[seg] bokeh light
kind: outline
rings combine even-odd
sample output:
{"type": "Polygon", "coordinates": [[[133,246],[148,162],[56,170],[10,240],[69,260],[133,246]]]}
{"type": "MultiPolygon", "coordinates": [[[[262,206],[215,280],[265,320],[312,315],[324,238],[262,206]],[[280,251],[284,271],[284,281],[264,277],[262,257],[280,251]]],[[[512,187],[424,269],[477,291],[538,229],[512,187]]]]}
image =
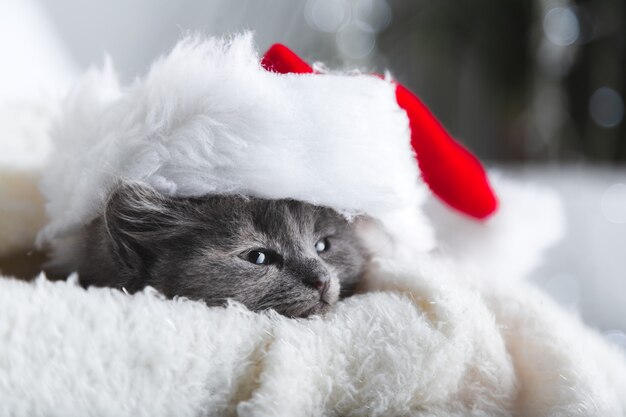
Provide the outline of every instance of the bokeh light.
{"type": "Polygon", "coordinates": [[[553,43],[562,46],[572,45],[578,38],[580,34],[580,25],[576,14],[571,7],[553,7],[544,15],[543,26],[546,37],[553,43]]]}
{"type": "Polygon", "coordinates": [[[306,2],[305,11],[305,19],[310,26],[319,31],[333,33],[339,32],[348,23],[350,16],[350,10],[349,6],[345,0],[310,0],[306,2]]]}
{"type": "Polygon", "coordinates": [[[315,30],[328,33],[335,33],[335,44],[340,55],[345,58],[358,60],[370,57],[375,49],[377,34],[388,27],[392,19],[392,11],[390,5],[384,0],[308,0],[305,6],[304,13],[306,22],[315,30]]]}
{"type": "Polygon", "coordinates": [[[373,51],[376,41],[375,33],[365,30],[355,23],[351,23],[346,29],[338,33],[337,34],[337,45],[340,52],[346,56],[353,59],[358,59],[363,58],[370,54],[373,51]]]}
{"type": "Polygon", "coordinates": [[[612,185],[606,189],[601,199],[601,209],[604,216],[609,222],[617,224],[622,224],[626,223],[626,184],[618,183],[612,185]]]}
{"type": "Polygon", "coordinates": [[[590,98],[589,111],[591,116],[595,123],[604,128],[611,128],[617,126],[622,120],[624,116],[624,104],[621,96],[614,89],[607,87],[601,87],[594,92],[590,98]]]}
{"type": "Polygon", "coordinates": [[[385,0],[357,0],[353,8],[353,15],[356,23],[365,30],[372,32],[377,33],[385,29],[391,23],[391,9],[385,0]]]}

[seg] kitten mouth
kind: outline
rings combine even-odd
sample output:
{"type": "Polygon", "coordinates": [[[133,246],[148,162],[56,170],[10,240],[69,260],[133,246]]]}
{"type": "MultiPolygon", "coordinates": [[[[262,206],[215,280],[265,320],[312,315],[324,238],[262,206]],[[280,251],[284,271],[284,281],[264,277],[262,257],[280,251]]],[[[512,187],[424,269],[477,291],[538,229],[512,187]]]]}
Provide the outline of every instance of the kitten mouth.
{"type": "Polygon", "coordinates": [[[324,300],[320,300],[316,307],[314,315],[315,314],[325,314],[331,310],[334,304],[332,304],[324,300]]]}
{"type": "Polygon", "coordinates": [[[309,308],[304,311],[297,316],[301,318],[306,318],[313,315],[321,315],[326,313],[333,307],[330,303],[324,300],[320,299],[319,301],[309,308]]]}
{"type": "Polygon", "coordinates": [[[327,290],[320,294],[319,301],[319,303],[323,306],[330,306],[334,304],[337,300],[337,296],[331,291],[327,290]]]}

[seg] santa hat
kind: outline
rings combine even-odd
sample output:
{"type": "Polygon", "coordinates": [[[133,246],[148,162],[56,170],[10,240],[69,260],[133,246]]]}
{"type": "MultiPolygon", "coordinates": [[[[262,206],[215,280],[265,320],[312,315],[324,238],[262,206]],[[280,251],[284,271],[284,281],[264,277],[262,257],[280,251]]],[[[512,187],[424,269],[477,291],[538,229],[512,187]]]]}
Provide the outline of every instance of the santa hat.
{"type": "MultiPolygon", "coordinates": [[[[400,84],[396,84],[395,91],[397,105],[405,110],[409,119],[410,133],[410,142],[414,150],[423,179],[435,195],[450,206],[460,212],[477,219],[485,219],[496,211],[497,201],[488,181],[485,171],[476,157],[454,140],[416,95],[400,84]]],[[[293,73],[304,74],[314,73],[314,69],[283,44],[274,44],[263,56],[261,63],[265,69],[283,74],[293,73]]]]}
{"type": "Polygon", "coordinates": [[[158,60],[145,77],[121,88],[110,65],[88,73],[66,101],[64,115],[53,132],[54,146],[42,185],[50,221],[39,235],[39,244],[67,236],[100,214],[111,188],[121,180],[143,181],[168,196],[186,197],[219,194],[240,194],[272,199],[289,198],[332,207],[349,216],[365,213],[382,221],[392,233],[428,236],[428,223],[420,220],[419,208],[429,189],[450,207],[467,216],[483,220],[495,211],[497,203],[484,171],[477,159],[452,139],[419,99],[403,86],[387,78],[365,74],[317,73],[286,47],[274,44],[261,60],[248,33],[229,40],[188,38],[180,42],[169,55],[158,60]]]}

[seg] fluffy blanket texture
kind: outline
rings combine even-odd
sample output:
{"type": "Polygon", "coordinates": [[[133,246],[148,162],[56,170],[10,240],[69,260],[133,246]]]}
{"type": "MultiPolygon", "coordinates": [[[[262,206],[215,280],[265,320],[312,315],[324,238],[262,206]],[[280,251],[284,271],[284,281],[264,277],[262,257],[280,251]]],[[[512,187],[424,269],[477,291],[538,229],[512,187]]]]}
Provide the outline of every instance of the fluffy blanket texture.
{"type": "Polygon", "coordinates": [[[478,228],[474,222],[456,217],[433,217],[438,203],[431,201],[431,219],[438,228],[439,250],[412,261],[401,262],[382,251],[367,276],[363,294],[342,301],[327,316],[293,320],[270,313],[256,314],[235,303],[225,308],[210,308],[201,303],[182,299],[166,300],[150,289],[131,297],[115,289],[82,289],[74,281],[50,282],[42,276],[33,283],[0,278],[0,415],[23,416],[122,415],[302,416],[626,416],[626,363],[623,352],[611,345],[531,285],[518,279],[540,260],[541,251],[559,235],[556,201],[540,189],[496,179],[495,185],[503,201],[499,219],[478,228]],[[465,255],[474,244],[494,250],[497,258],[465,255]],[[543,218],[546,223],[529,234],[529,224],[511,222],[524,213],[523,219],[543,218]],[[525,246],[524,256],[516,262],[514,252],[525,246]],[[498,232],[509,226],[506,240],[498,232]]]}
{"type": "MultiPolygon", "coordinates": [[[[0,416],[466,416],[626,416],[626,361],[623,353],[522,279],[541,261],[542,252],[562,234],[562,221],[557,200],[545,192],[491,176],[501,201],[501,211],[486,223],[477,223],[449,211],[411,177],[417,173],[407,144],[399,140],[383,146],[378,139],[390,133],[357,128],[344,143],[361,163],[345,166],[340,150],[330,162],[323,150],[347,125],[340,117],[318,125],[313,119],[326,120],[319,108],[331,106],[330,113],[350,112],[365,95],[385,103],[393,94],[387,83],[368,77],[342,78],[330,76],[312,80],[289,75],[279,83],[276,75],[261,70],[247,38],[241,38],[218,65],[211,58],[223,44],[182,44],[168,57],[158,62],[147,78],[126,89],[119,88],[110,68],[87,76],[66,105],[66,120],[57,126],[56,135],[63,140],[55,169],[42,169],[41,162],[11,167],[6,161],[18,160],[14,137],[30,137],[42,153],[49,144],[45,131],[50,115],[20,118],[4,117],[0,137],[0,255],[28,249],[44,221],[43,200],[35,184],[42,171],[50,221],[40,238],[45,241],[69,232],[95,216],[111,182],[119,175],[147,181],[168,193],[216,185],[200,193],[234,191],[274,198],[291,197],[328,204],[350,213],[364,211],[386,220],[385,229],[363,230],[363,236],[376,255],[365,279],[363,293],[340,302],[327,316],[291,320],[272,313],[255,314],[236,304],[220,309],[184,299],[166,300],[150,289],[132,296],[113,289],[82,289],[75,281],[49,282],[42,276],[32,283],[0,277],[0,416]],[[293,164],[294,178],[277,175],[247,177],[224,161],[246,167],[250,155],[261,155],[261,171],[269,173],[281,164],[293,164]],[[293,143],[276,125],[298,126],[301,119],[313,126],[301,134],[316,132],[325,138],[317,149],[313,142],[293,143]],[[237,106],[256,103],[245,117],[222,107],[228,92],[239,91],[237,106]],[[273,143],[291,143],[289,157],[266,147],[255,131],[267,131],[273,143]],[[338,88],[355,93],[338,102],[324,100],[323,93],[338,88]],[[212,116],[225,118],[242,133],[249,132],[242,143],[223,123],[212,123],[212,116]],[[217,161],[211,159],[216,148],[222,157],[243,146],[253,151],[217,161]],[[217,132],[228,141],[211,145],[210,138],[217,132]],[[233,83],[223,76],[240,67],[233,83]],[[321,166],[326,167],[322,175],[307,177],[321,166]],[[185,138],[190,147],[178,147],[177,138],[185,138]],[[192,178],[187,174],[195,169],[202,175],[192,178]],[[419,243],[396,240],[402,235],[419,243]],[[208,64],[214,65],[212,75],[206,76],[208,64]],[[189,83],[204,76],[205,84],[189,83]],[[270,107],[279,101],[290,106],[270,107]]],[[[381,115],[406,136],[406,116],[389,107],[381,115]]]]}
{"type": "Polygon", "coordinates": [[[294,321],[274,314],[254,314],[239,305],[211,309],[201,303],[182,300],[163,300],[151,290],[132,296],[111,289],[83,289],[70,282],[49,283],[43,277],[32,283],[10,280],[0,280],[0,397],[0,414],[18,416],[53,415],[244,416],[622,416],[626,407],[626,369],[622,353],[554,305],[552,301],[524,283],[499,288],[464,285],[446,278],[445,267],[415,274],[415,270],[394,269],[385,263],[370,293],[347,299],[326,316],[294,321]],[[423,279],[425,275],[437,276],[436,280],[423,279]]]}

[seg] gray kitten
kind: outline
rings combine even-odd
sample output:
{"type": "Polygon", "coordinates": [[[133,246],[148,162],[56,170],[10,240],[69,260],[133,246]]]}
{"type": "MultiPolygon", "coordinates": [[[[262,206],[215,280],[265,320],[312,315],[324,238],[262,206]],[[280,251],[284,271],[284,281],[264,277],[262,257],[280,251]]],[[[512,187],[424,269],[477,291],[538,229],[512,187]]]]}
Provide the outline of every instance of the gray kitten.
{"type": "Polygon", "coordinates": [[[121,184],[113,192],[107,202],[104,214],[87,227],[82,237],[81,250],[76,264],[82,285],[113,286],[134,292],[150,284],[168,297],[179,296],[202,300],[212,306],[224,304],[227,299],[237,300],[253,311],[272,309],[289,317],[302,317],[327,311],[340,297],[351,294],[363,271],[366,255],[355,233],[354,225],[334,210],[292,200],[268,200],[235,196],[212,196],[197,198],[167,198],[146,186],[135,184],[121,184]]]}

